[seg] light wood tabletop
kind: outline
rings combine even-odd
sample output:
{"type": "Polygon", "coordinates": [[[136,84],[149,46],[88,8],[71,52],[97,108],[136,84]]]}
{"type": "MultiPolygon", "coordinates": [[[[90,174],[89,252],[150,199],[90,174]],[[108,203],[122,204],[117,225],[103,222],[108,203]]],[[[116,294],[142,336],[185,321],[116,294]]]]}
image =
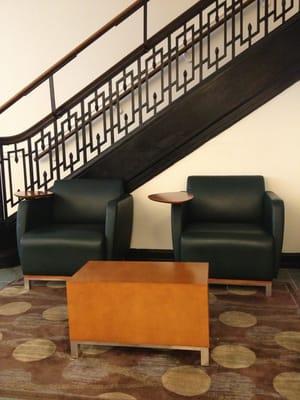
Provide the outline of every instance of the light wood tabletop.
{"type": "Polygon", "coordinates": [[[189,193],[185,191],[180,191],[178,192],[167,192],[163,193],[151,194],[148,197],[150,200],[158,202],[173,204],[179,204],[187,202],[193,199],[194,198],[193,194],[189,193]]]}
{"type": "Polygon", "coordinates": [[[28,200],[33,199],[39,199],[53,196],[54,193],[50,191],[19,191],[15,193],[15,197],[16,196],[21,199],[26,199],[28,200]]]}
{"type": "Polygon", "coordinates": [[[89,261],[68,280],[72,282],[88,283],[93,282],[124,282],[139,283],[143,282],[154,283],[193,284],[200,285],[207,285],[208,277],[208,263],[204,262],[192,262],[140,261],[118,261],[98,260],[96,261],[89,261]]]}

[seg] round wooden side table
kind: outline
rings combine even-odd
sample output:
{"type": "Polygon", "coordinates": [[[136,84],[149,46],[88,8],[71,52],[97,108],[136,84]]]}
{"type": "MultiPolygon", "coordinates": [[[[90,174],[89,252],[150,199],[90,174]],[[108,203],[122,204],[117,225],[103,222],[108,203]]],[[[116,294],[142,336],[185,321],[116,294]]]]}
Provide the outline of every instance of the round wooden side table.
{"type": "Polygon", "coordinates": [[[14,195],[18,197],[19,199],[23,200],[23,199],[27,200],[31,200],[40,199],[48,197],[52,197],[54,193],[50,191],[19,191],[14,194],[14,195]]]}
{"type": "Polygon", "coordinates": [[[185,191],[179,191],[177,192],[169,192],[152,194],[148,195],[149,199],[156,202],[167,203],[171,205],[177,205],[191,201],[194,197],[194,195],[185,191]]]}
{"type": "Polygon", "coordinates": [[[193,199],[194,195],[185,191],[181,191],[177,192],[167,192],[163,193],[151,194],[147,197],[153,201],[171,204],[179,204],[187,202],[193,199]]]}

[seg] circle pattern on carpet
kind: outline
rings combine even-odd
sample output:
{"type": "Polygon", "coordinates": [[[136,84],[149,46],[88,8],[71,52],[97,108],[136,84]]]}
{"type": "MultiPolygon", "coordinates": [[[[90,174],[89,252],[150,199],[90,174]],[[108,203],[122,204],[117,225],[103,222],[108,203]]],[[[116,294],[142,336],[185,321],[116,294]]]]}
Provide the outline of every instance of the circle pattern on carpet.
{"type": "Polygon", "coordinates": [[[43,315],[43,318],[49,321],[63,321],[68,319],[67,308],[67,306],[63,305],[59,306],[49,308],[43,312],[42,317],[43,315]]]}
{"type": "Polygon", "coordinates": [[[254,289],[248,289],[244,287],[234,286],[229,286],[227,289],[228,292],[232,294],[243,296],[246,296],[255,295],[257,291],[254,289]]]}
{"type": "Polygon", "coordinates": [[[219,320],[224,324],[232,327],[247,328],[256,325],[257,321],[256,317],[251,314],[243,312],[233,311],[228,311],[221,314],[220,313],[219,320]]]}
{"type": "Polygon", "coordinates": [[[98,396],[98,398],[105,400],[136,400],[136,398],[132,396],[125,393],[117,392],[107,392],[109,393],[105,393],[98,396]]]}
{"type": "Polygon", "coordinates": [[[29,310],[32,306],[30,303],[26,302],[13,302],[5,304],[1,306],[0,307],[0,315],[5,316],[11,316],[21,314],[29,310]]]}
{"type": "Polygon", "coordinates": [[[11,286],[13,287],[7,287],[0,290],[0,296],[8,297],[12,297],[21,295],[27,293],[28,291],[23,288],[25,287],[15,287],[11,286]]]}
{"type": "Polygon", "coordinates": [[[188,366],[181,366],[168,369],[162,377],[162,383],[165,388],[171,392],[183,396],[193,396],[200,395],[208,391],[211,384],[211,378],[203,371],[199,368],[188,366]]]}
{"type": "Polygon", "coordinates": [[[280,395],[289,400],[299,400],[300,396],[300,373],[296,372],[283,372],[285,373],[281,373],[274,378],[273,383],[274,388],[280,395]]]}
{"type": "Polygon", "coordinates": [[[220,365],[226,368],[231,368],[236,369],[243,368],[247,368],[254,364],[256,360],[256,356],[254,352],[246,347],[241,345],[221,345],[214,348],[211,355],[213,360],[220,365]]]}
{"type": "Polygon", "coordinates": [[[275,337],[275,340],[277,344],[289,350],[300,352],[300,332],[294,331],[286,331],[278,333],[275,337]]]}
{"type": "Polygon", "coordinates": [[[20,361],[25,362],[39,361],[47,358],[54,354],[56,350],[56,345],[52,341],[45,339],[34,339],[26,342],[16,347],[13,352],[13,356],[16,360],[20,361]]]}
{"type": "Polygon", "coordinates": [[[106,347],[102,346],[82,344],[81,346],[80,344],[80,349],[83,354],[90,355],[96,355],[104,353],[110,350],[112,348],[110,347],[106,347]]]}

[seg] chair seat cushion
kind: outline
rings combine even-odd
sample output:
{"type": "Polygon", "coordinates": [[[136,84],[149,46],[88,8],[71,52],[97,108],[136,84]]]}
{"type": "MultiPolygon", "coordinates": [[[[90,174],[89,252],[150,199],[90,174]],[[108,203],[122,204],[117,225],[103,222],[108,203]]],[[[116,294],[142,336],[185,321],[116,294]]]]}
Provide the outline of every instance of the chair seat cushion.
{"type": "Polygon", "coordinates": [[[93,225],[71,224],[66,225],[60,224],[53,224],[29,231],[24,234],[21,240],[22,252],[22,261],[23,271],[25,275],[71,275],[75,272],[89,260],[104,258],[104,244],[105,238],[103,225],[93,225]]]}
{"type": "Polygon", "coordinates": [[[186,226],[181,237],[181,259],[187,261],[209,261],[209,276],[212,278],[262,280],[272,280],[274,273],[273,269],[274,255],[274,248],[273,237],[265,231],[261,226],[252,224],[231,223],[191,223],[186,226]]]}

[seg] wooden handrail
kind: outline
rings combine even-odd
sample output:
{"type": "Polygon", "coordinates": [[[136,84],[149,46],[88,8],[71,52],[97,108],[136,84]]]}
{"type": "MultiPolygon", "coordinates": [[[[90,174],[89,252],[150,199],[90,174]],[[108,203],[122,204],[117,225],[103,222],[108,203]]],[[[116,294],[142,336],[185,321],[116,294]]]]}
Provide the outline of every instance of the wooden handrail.
{"type": "Polygon", "coordinates": [[[12,97],[10,99],[0,106],[0,114],[6,110],[23,97],[27,95],[38,86],[50,77],[68,63],[72,60],[80,53],[98,39],[111,29],[119,24],[138,10],[145,5],[148,0],[136,0],[129,6],[94,33],[68,53],[62,58],[54,64],[21,90],[12,97]]]}

